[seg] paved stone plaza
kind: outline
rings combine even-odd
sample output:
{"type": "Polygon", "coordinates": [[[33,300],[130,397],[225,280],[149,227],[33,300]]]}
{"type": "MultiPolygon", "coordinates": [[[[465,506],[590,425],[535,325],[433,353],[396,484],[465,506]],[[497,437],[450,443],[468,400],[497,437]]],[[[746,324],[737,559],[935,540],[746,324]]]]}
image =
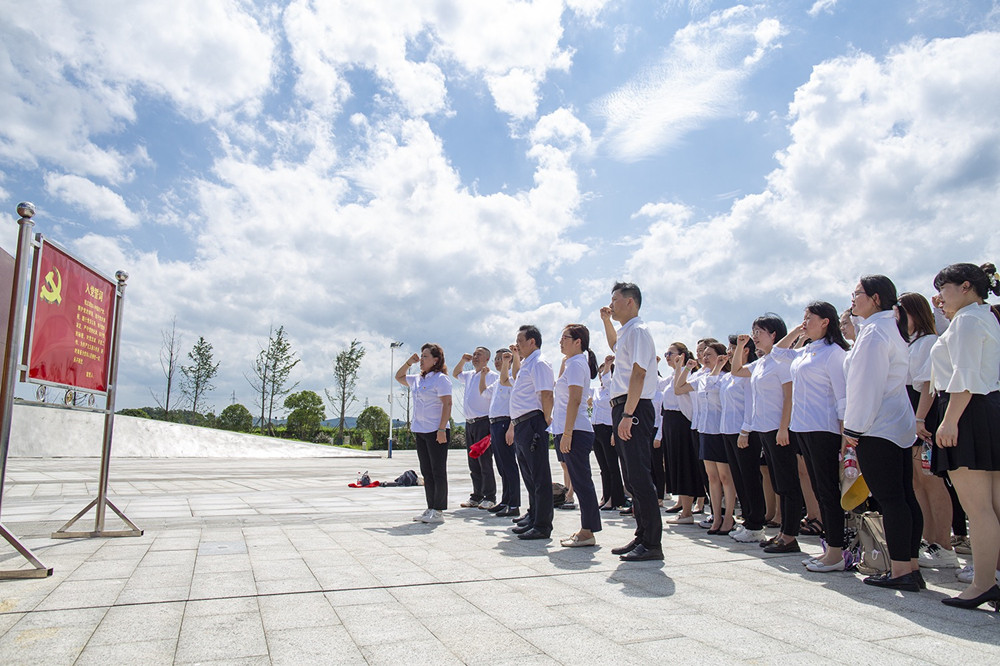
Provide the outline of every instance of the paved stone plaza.
{"type": "MultiPolygon", "coordinates": [[[[359,470],[368,469],[374,479],[389,480],[418,465],[413,452],[400,452],[391,459],[114,459],[110,498],[146,532],[139,538],[54,540],[48,537],[96,495],[97,458],[10,459],[1,518],[55,573],[48,579],[0,581],[0,664],[235,663],[615,664],[647,660],[677,663],[996,664],[1000,658],[1000,614],[946,608],[938,600],[959,590],[952,570],[924,572],[930,589],[914,595],[866,587],[855,574],[807,574],[800,563],[804,555],[763,555],[755,545],[741,545],[693,526],[667,528],[664,535],[665,562],[621,563],[609,550],[631,538],[630,520],[607,514],[598,549],[562,549],[557,542],[521,542],[508,533],[509,521],[475,509],[451,509],[443,525],[431,526],[410,521],[423,507],[423,488],[348,489],[359,470]]],[[[467,495],[469,483],[463,454],[453,451],[450,460],[450,505],[455,508],[467,495]]],[[[578,511],[557,511],[554,537],[569,535],[578,524],[578,511]]],[[[18,567],[23,561],[4,545],[0,568],[18,567]]],[[[819,553],[818,539],[805,538],[802,545],[809,554],[819,553]]]]}

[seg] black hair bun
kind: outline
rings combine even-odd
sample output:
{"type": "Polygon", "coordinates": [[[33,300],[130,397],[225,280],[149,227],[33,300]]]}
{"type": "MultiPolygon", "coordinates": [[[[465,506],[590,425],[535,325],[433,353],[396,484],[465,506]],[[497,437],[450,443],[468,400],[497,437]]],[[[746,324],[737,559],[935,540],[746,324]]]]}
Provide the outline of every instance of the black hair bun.
{"type": "Polygon", "coordinates": [[[989,291],[995,295],[1000,297],[1000,276],[997,271],[996,267],[993,262],[988,262],[981,265],[981,268],[986,275],[989,285],[989,291]]]}

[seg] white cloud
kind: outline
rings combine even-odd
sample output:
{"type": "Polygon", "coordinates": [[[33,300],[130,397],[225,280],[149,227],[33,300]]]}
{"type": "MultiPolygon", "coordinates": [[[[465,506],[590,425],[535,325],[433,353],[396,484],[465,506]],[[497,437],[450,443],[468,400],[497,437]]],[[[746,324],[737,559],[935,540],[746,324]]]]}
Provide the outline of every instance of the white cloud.
{"type": "Polygon", "coordinates": [[[822,13],[832,14],[834,9],[838,2],[838,0],[816,0],[807,12],[809,16],[814,17],[822,13]]]}
{"type": "Polygon", "coordinates": [[[45,178],[46,190],[50,195],[67,203],[75,208],[82,209],[98,226],[105,221],[110,221],[120,228],[125,229],[136,227],[140,222],[139,217],[129,209],[121,195],[106,187],[98,185],[85,178],[73,175],[49,173],[45,178]]]}
{"type": "Polygon", "coordinates": [[[931,293],[930,279],[941,266],[957,261],[982,262],[1000,256],[995,226],[1000,206],[1000,94],[992,78],[1000,68],[1000,34],[984,33],[961,38],[909,43],[879,61],[863,53],[818,64],[789,107],[791,144],[777,156],[780,166],[769,175],[765,191],[738,199],[727,213],[706,219],[682,204],[647,204],[636,214],[653,221],[627,266],[662,315],[669,313],[668,329],[722,335],[748,323],[750,317],[770,308],[796,318],[807,301],[822,297],[843,308],[857,276],[878,271],[892,277],[900,289],[931,293]]]}
{"type": "Polygon", "coordinates": [[[714,118],[735,114],[738,109],[739,92],[743,84],[768,52],[780,46],[779,40],[785,30],[775,18],[758,18],[759,9],[737,6],[710,15],[677,31],[661,61],[596,103],[596,109],[608,122],[603,140],[609,153],[624,161],[635,161],[661,152],[685,134],[714,118]]]}

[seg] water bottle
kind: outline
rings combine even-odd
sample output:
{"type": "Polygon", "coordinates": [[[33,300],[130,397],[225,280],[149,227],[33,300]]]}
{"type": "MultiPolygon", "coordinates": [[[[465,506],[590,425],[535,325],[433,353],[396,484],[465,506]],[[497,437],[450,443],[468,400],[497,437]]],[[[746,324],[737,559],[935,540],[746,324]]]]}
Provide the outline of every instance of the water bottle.
{"type": "Polygon", "coordinates": [[[846,479],[853,480],[859,476],[859,469],[857,457],[854,447],[848,446],[843,456],[844,476],[846,479]]]}
{"type": "Polygon", "coordinates": [[[928,475],[932,475],[931,466],[931,454],[932,444],[928,441],[923,441],[920,455],[921,461],[921,469],[923,474],[928,475]]]}

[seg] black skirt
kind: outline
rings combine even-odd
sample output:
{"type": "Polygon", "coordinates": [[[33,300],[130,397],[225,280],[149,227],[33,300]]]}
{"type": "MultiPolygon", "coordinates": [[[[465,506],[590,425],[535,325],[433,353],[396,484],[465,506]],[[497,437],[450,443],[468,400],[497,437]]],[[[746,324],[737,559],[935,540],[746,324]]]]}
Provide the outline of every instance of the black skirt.
{"type": "Polygon", "coordinates": [[[691,422],[678,410],[663,410],[665,442],[660,443],[667,447],[667,472],[669,476],[669,484],[672,493],[694,497],[701,497],[704,493],[699,467],[704,468],[698,457],[698,451],[691,433],[691,422]]]}
{"type": "MultiPolygon", "coordinates": [[[[1000,392],[995,391],[986,395],[973,394],[958,423],[958,444],[954,447],[943,448],[935,445],[932,455],[932,470],[937,473],[963,468],[986,471],[1000,471],[1000,392]]],[[[943,392],[938,394],[938,408],[942,421],[951,395],[943,392]]]]}

